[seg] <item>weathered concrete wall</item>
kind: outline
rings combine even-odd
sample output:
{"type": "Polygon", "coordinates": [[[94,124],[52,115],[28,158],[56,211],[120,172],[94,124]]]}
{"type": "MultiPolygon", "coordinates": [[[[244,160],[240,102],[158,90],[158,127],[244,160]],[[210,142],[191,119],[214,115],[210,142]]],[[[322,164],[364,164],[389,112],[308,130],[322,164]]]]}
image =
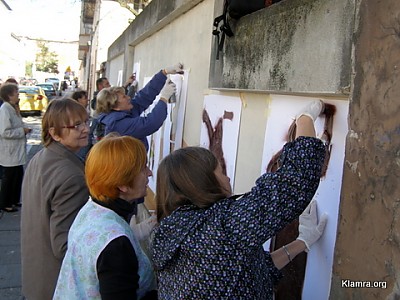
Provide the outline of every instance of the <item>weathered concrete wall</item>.
{"type": "Polygon", "coordinates": [[[373,0],[365,0],[360,2],[359,14],[360,20],[355,41],[354,88],[349,108],[349,126],[351,130],[347,138],[346,157],[342,189],[341,208],[335,256],[334,275],[331,290],[331,299],[400,299],[400,223],[399,219],[400,207],[400,117],[399,108],[400,86],[400,1],[396,0],[377,1],[373,0]],[[344,289],[341,284],[343,279],[374,281],[383,281],[387,283],[387,289],[371,288],[344,289]]]}
{"type": "MultiPolygon", "coordinates": [[[[109,73],[107,77],[111,85],[117,85],[118,79],[119,70],[123,70],[124,66],[124,57],[123,55],[119,55],[113,59],[113,63],[109,65],[108,69],[108,73],[109,73]]],[[[122,85],[125,81],[125,78],[123,78],[123,80],[122,85]]]]}
{"type": "Polygon", "coordinates": [[[243,17],[236,22],[231,22],[235,36],[226,38],[220,60],[211,61],[213,71],[210,75],[210,86],[214,88],[228,88],[271,91],[313,93],[341,94],[350,86],[351,64],[351,41],[353,29],[355,4],[353,0],[300,0],[296,1],[283,1],[272,6],[243,17]]]}
{"type": "Polygon", "coordinates": [[[126,51],[129,46],[133,47],[163,28],[194,7],[203,0],[171,0],[167,1],[153,0],[146,8],[131,24],[118,39],[115,40],[108,50],[108,59],[111,60],[122,53],[129,54],[126,51]]]}

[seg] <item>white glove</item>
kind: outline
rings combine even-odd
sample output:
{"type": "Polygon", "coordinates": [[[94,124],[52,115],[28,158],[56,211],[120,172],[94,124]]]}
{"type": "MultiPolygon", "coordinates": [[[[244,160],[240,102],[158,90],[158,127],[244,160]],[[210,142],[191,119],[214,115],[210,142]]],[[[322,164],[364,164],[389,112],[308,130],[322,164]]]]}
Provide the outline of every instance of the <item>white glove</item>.
{"type": "Polygon", "coordinates": [[[301,116],[305,115],[308,116],[314,121],[315,121],[317,117],[321,114],[324,109],[324,102],[321,100],[315,100],[311,102],[310,102],[307,106],[303,108],[302,112],[297,115],[296,118],[296,122],[301,116]]]}
{"type": "Polygon", "coordinates": [[[183,68],[183,64],[181,63],[180,63],[176,64],[176,65],[165,68],[164,70],[166,74],[182,74],[184,73],[183,68]]]}
{"type": "Polygon", "coordinates": [[[136,219],[133,215],[130,222],[130,226],[136,238],[140,241],[144,240],[149,238],[152,230],[157,223],[157,219],[155,215],[152,215],[147,219],[138,224],[136,224],[136,219]]]}
{"type": "Polygon", "coordinates": [[[299,235],[296,239],[301,240],[306,244],[306,253],[314,243],[320,238],[324,231],[327,220],[327,214],[324,213],[320,218],[320,220],[318,223],[317,216],[317,203],[314,199],[310,203],[300,216],[299,219],[299,235]]]}
{"type": "Polygon", "coordinates": [[[175,94],[176,90],[176,85],[169,79],[168,78],[164,86],[160,92],[160,98],[162,98],[166,100],[170,100],[169,99],[173,94],[175,94]]]}

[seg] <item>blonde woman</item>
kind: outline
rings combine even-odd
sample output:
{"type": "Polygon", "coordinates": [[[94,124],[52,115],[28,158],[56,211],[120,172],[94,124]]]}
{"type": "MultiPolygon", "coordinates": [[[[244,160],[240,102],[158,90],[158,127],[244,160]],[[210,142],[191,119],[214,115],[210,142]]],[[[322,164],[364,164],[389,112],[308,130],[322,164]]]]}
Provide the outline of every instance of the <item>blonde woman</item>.
{"type": "Polygon", "coordinates": [[[148,143],[146,137],[157,131],[162,125],[167,116],[167,103],[169,99],[176,91],[176,87],[174,83],[167,79],[167,74],[172,74],[183,73],[183,64],[177,64],[177,65],[163,69],[153,76],[149,83],[132,98],[125,94],[125,87],[114,87],[102,89],[97,96],[97,104],[96,111],[98,115],[97,121],[105,126],[105,134],[112,132],[117,132],[121,135],[126,135],[134,137],[142,141],[148,152],[148,143]],[[157,95],[160,95],[160,100],[154,107],[150,113],[145,116],[141,115],[154,101],[157,95]]]}

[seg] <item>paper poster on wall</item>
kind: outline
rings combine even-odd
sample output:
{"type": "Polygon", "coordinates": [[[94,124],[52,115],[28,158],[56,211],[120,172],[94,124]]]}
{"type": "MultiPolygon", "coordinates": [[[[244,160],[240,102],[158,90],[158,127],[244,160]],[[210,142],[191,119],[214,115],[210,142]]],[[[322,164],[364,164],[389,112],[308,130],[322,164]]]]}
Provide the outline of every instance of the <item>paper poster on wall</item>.
{"type": "Polygon", "coordinates": [[[203,110],[201,131],[200,138],[200,145],[212,151],[219,161],[225,174],[230,178],[230,182],[233,190],[234,185],[236,161],[239,129],[241,114],[241,101],[239,97],[215,95],[206,95],[204,99],[204,106],[203,110]]]}
{"type": "MultiPolygon", "coordinates": [[[[187,91],[188,77],[189,75],[187,70],[184,70],[184,75],[177,74],[169,75],[169,77],[176,85],[175,102],[169,103],[167,105],[167,117],[162,127],[155,133],[147,137],[149,144],[149,150],[148,154],[149,168],[153,171],[153,176],[149,178],[149,186],[151,190],[155,192],[156,184],[156,176],[159,162],[172,151],[180,148],[182,144],[184,119],[186,105],[187,91]]],[[[144,115],[149,114],[159,100],[159,96],[158,95],[153,103],[143,114],[144,115]]],[[[146,84],[150,81],[152,77],[144,77],[144,84],[146,84]]]]}
{"type": "Polygon", "coordinates": [[[140,76],[140,62],[135,62],[133,66],[133,70],[132,73],[136,74],[136,80],[139,80],[140,76]]]}
{"type": "Polygon", "coordinates": [[[131,75],[135,75],[135,79],[131,84],[136,92],[137,92],[140,87],[139,86],[140,66],[140,62],[135,62],[133,66],[132,74],[128,74],[131,75]]]}
{"type": "MultiPolygon", "coordinates": [[[[316,132],[317,136],[326,140],[328,135],[330,153],[329,161],[326,162],[326,168],[318,189],[314,198],[318,203],[318,211],[319,215],[325,211],[328,215],[328,222],[324,234],[320,240],[312,247],[307,256],[305,269],[304,282],[302,286],[302,299],[328,299],[332,274],[333,258],[339,209],[340,193],[343,169],[343,165],[345,150],[345,140],[348,130],[347,124],[348,108],[348,101],[342,100],[322,100],[330,106],[329,114],[318,117],[315,123],[316,132]]],[[[270,167],[275,155],[280,151],[287,140],[289,127],[293,122],[294,118],[312,99],[303,97],[285,96],[277,96],[273,95],[271,99],[265,137],[263,157],[261,171],[263,173],[270,167]]]]}
{"type": "Polygon", "coordinates": [[[117,82],[117,86],[122,86],[123,84],[123,70],[119,70],[118,73],[117,82]]]}

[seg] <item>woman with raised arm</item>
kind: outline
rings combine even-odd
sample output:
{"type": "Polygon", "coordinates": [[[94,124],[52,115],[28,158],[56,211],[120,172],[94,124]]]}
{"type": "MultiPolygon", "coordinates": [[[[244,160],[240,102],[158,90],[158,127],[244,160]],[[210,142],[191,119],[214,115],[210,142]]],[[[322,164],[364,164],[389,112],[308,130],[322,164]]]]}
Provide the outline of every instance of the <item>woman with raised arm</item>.
{"type": "Polygon", "coordinates": [[[298,254],[309,249],[322,235],[326,222],[325,216],[318,222],[317,218],[316,203],[311,201],[319,185],[321,169],[324,161],[325,147],[321,140],[315,138],[314,121],[323,109],[323,102],[314,100],[297,117],[297,137],[295,141],[287,143],[283,148],[281,167],[274,173],[267,173],[258,178],[254,187],[248,192],[240,196],[232,194],[229,178],[223,174],[221,166],[215,157],[209,150],[198,147],[180,148],[163,159],[158,168],[156,195],[158,226],[156,226],[152,248],[152,257],[158,279],[159,299],[273,299],[273,285],[280,277],[279,270],[288,263],[298,254]],[[300,216],[299,235],[297,239],[272,253],[263,250],[263,244],[289,223],[300,216]]]}

